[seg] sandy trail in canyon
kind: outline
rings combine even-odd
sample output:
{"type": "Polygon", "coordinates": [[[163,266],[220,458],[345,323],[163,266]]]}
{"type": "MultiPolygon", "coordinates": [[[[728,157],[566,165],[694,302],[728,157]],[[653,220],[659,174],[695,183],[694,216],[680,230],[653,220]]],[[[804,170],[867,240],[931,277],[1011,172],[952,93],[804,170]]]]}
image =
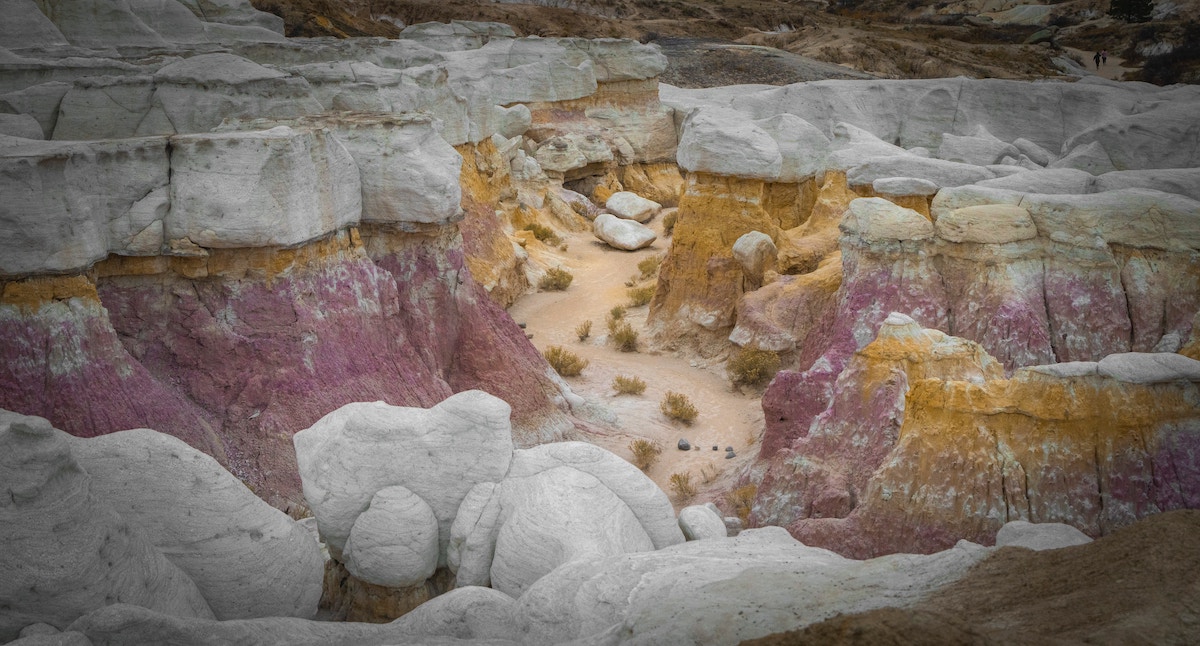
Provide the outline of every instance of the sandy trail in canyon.
{"type": "Polygon", "coordinates": [[[554,344],[562,346],[591,362],[581,375],[566,379],[575,393],[587,399],[595,411],[590,420],[609,432],[588,439],[626,459],[632,459],[628,444],[637,437],[659,442],[663,453],[647,474],[670,495],[676,508],[712,499],[727,513],[733,513],[716,495],[732,486],[736,472],[756,455],[764,423],[759,394],[743,393],[733,388],[725,374],[724,365],[659,351],[651,345],[645,327],[648,306],[627,309],[626,319],[640,332],[639,352],[621,352],[607,342],[607,317],[612,307],[629,303],[626,282],[638,274],[637,263],[654,255],[663,256],[671,241],[662,235],[661,216],[649,224],[660,236],[651,247],[634,252],[616,250],[599,241],[589,232],[563,234],[569,248],[564,252],[531,241],[531,252],[551,266],[559,263],[575,276],[566,292],[540,292],[522,297],[509,311],[513,319],[524,324],[539,352],[554,344]],[[686,393],[700,413],[690,427],[666,418],[660,410],[660,403],[667,390],[686,393]],[[611,382],[618,374],[642,378],[648,385],[642,395],[615,395],[611,382]],[[699,494],[687,501],[671,493],[670,480],[673,473],[688,473],[699,494]],[[592,320],[591,338],[579,342],[575,327],[586,320],[592,320]],[[676,443],[683,437],[700,450],[679,451],[676,443]],[[738,457],[726,460],[727,446],[732,446],[738,457]]]}

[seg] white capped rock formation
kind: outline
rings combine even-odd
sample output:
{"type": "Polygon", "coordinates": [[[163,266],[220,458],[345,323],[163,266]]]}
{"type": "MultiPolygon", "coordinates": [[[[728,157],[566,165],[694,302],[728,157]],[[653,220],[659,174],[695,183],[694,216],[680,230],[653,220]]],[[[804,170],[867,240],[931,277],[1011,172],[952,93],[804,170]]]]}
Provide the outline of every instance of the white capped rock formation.
{"type": "Polygon", "coordinates": [[[721,516],[707,505],[691,505],[681,510],[678,519],[680,528],[686,540],[690,541],[728,537],[725,523],[721,516]]]}
{"type": "Polygon", "coordinates": [[[1067,547],[1089,543],[1093,540],[1075,527],[1060,523],[1043,523],[1037,524],[1019,520],[1007,522],[996,534],[996,547],[1021,547],[1037,551],[1067,547]]]}
{"type": "Polygon", "coordinates": [[[343,552],[347,570],[361,580],[378,585],[392,587],[410,587],[420,584],[433,575],[437,567],[439,554],[437,519],[429,505],[413,492],[402,486],[392,486],[381,489],[374,494],[367,509],[359,514],[352,527],[343,552]]]}

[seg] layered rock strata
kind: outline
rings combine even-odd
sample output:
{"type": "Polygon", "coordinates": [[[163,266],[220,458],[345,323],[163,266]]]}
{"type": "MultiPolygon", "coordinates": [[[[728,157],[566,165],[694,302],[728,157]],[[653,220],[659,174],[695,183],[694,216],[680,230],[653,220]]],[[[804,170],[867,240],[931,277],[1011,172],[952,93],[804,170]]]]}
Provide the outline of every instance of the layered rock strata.
{"type": "Polygon", "coordinates": [[[786,525],[804,543],[831,546],[844,553],[863,556],[899,551],[918,552],[949,545],[962,538],[990,544],[1001,526],[1012,520],[1066,523],[1097,537],[1156,512],[1200,505],[1200,464],[1196,463],[1199,362],[1173,353],[1115,353],[1095,362],[1071,362],[1023,368],[1006,378],[1002,365],[975,343],[922,328],[906,315],[892,314],[885,320],[875,341],[856,352],[837,378],[829,402],[800,437],[771,459],[755,503],[751,522],[786,525]]]}

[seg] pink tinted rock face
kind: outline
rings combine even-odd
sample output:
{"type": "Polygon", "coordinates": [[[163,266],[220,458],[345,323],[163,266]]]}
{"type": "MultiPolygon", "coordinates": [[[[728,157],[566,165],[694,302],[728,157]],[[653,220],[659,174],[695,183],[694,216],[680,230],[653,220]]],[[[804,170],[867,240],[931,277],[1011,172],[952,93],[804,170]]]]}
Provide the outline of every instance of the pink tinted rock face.
{"type": "Polygon", "coordinates": [[[211,275],[189,278],[172,271],[150,275],[115,275],[99,279],[100,304],[70,309],[54,303],[55,315],[9,316],[0,321],[5,333],[0,348],[4,357],[3,408],[45,416],[71,434],[89,436],[143,426],[172,434],[212,454],[268,501],[281,507],[302,500],[291,437],[330,411],[350,402],[382,400],[394,405],[430,407],[456,391],[479,387],[512,404],[515,437],[524,444],[559,438],[573,429],[571,418],[556,403],[562,395],[547,375],[548,366],[505,312],[490,301],[464,268],[458,235],[451,227],[428,235],[379,232],[366,236],[366,245],[346,244],[347,233],[274,274],[251,262],[240,270],[238,252],[221,252],[208,261],[211,275]]]}
{"type": "Polygon", "coordinates": [[[830,406],[815,417],[806,434],[767,460],[751,518],[751,525],[781,524],[803,542],[861,559],[896,552],[930,552],[950,547],[961,538],[990,545],[1001,525],[1010,520],[1068,523],[1093,536],[1101,536],[1155,512],[1200,506],[1200,386],[1188,381],[1147,384],[1123,383],[1080,368],[1076,377],[1021,370],[1010,378],[975,344],[943,335],[935,345],[899,344],[885,336],[886,324],[878,340],[854,355],[833,388],[830,406]]]}

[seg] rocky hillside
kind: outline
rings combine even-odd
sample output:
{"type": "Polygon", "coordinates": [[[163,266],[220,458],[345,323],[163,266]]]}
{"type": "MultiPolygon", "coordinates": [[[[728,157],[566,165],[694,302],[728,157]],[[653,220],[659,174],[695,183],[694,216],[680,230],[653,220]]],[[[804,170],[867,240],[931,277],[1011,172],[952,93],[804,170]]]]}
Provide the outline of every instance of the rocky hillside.
{"type": "Polygon", "coordinates": [[[1109,17],[1110,2],[1095,0],[1041,3],[967,1],[930,4],[884,0],[790,3],[761,0],[633,0],[523,3],[468,0],[359,0],[333,3],[326,0],[258,0],[257,7],[284,17],[288,36],[394,36],[405,25],[429,21],[492,20],[510,24],[519,34],[549,36],[619,37],[662,42],[673,63],[663,80],[685,88],[748,83],[782,84],[830,77],[807,67],[813,62],[833,63],[883,78],[930,78],[954,76],[1029,79],[1079,73],[1081,67],[1113,77],[1163,84],[1200,82],[1200,57],[1196,48],[1200,5],[1193,0],[1157,3],[1145,20],[1109,17]],[[1113,61],[1096,71],[1090,56],[1107,49],[1113,61]],[[797,69],[786,60],[793,54],[811,62],[797,69]]]}

